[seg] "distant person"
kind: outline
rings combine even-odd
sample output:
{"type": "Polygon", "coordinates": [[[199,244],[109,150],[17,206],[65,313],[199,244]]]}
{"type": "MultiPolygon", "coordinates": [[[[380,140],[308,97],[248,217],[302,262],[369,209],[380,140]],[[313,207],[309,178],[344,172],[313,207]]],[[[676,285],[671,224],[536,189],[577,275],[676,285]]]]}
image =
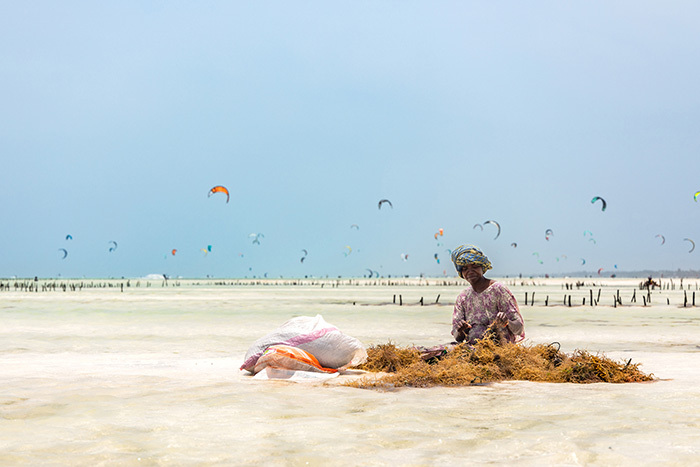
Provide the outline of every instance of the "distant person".
{"type": "Polygon", "coordinates": [[[517,342],[524,339],[524,322],[519,310],[516,299],[505,285],[497,281],[484,277],[485,272],[492,268],[491,264],[488,259],[477,247],[470,245],[461,245],[452,252],[452,260],[460,277],[468,281],[470,286],[461,292],[457,298],[454,308],[452,320],[452,334],[457,342],[465,342],[469,344],[473,344],[484,336],[491,327],[508,342],[517,342]]]}

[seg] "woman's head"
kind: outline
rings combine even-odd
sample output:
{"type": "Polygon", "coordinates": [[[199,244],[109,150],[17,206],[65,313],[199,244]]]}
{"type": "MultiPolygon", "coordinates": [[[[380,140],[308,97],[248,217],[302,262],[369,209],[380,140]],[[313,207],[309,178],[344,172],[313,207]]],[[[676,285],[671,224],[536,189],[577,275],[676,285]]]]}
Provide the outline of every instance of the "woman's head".
{"type": "Polygon", "coordinates": [[[472,245],[462,245],[453,250],[451,257],[459,276],[464,277],[463,273],[468,269],[472,269],[480,267],[482,268],[481,274],[492,268],[492,266],[487,257],[476,247],[472,245]]]}

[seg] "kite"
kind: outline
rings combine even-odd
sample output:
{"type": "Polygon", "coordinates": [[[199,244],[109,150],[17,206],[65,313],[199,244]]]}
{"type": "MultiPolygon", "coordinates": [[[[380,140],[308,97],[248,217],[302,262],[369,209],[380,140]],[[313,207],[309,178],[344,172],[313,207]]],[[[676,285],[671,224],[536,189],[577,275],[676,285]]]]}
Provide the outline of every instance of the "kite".
{"type": "Polygon", "coordinates": [[[62,248],[57,251],[62,251],[63,253],[63,255],[61,259],[65,259],[67,257],[68,253],[69,252],[65,249],[62,248]]]}
{"type": "Polygon", "coordinates": [[[439,231],[434,234],[434,237],[437,241],[438,236],[443,236],[444,234],[444,229],[442,228],[440,228],[439,231]]]}
{"type": "Polygon", "coordinates": [[[353,224],[349,227],[352,228],[356,228],[354,229],[359,230],[359,226],[357,224],[353,224]]]}
{"type": "Polygon", "coordinates": [[[438,257],[438,255],[436,252],[434,255],[434,259],[436,260],[439,265],[440,261],[438,257]]]}
{"type": "Polygon", "coordinates": [[[171,251],[171,255],[175,256],[175,255],[177,251],[177,249],[172,249],[171,251]]]}
{"type": "Polygon", "coordinates": [[[348,251],[343,254],[347,257],[350,254],[352,253],[352,249],[351,247],[346,245],[345,247],[348,251]]]}
{"type": "Polygon", "coordinates": [[[700,195],[700,191],[696,191],[698,192],[694,193],[694,199],[697,203],[697,200],[700,195]]]}
{"type": "Polygon", "coordinates": [[[586,264],[586,260],[583,258],[581,258],[581,265],[585,265],[586,264]]]}
{"type": "Polygon", "coordinates": [[[208,197],[209,197],[213,194],[218,193],[225,193],[227,197],[227,199],[226,203],[228,203],[230,198],[229,190],[225,187],[220,185],[212,187],[208,193],[208,197]]]}
{"type": "Polygon", "coordinates": [[[517,243],[513,242],[512,244],[511,242],[511,246],[514,248],[517,248],[517,243]]]}
{"type": "Polygon", "coordinates": [[[67,240],[71,240],[73,239],[72,235],[68,234],[69,235],[66,235],[65,239],[67,240]]]}
{"type": "Polygon", "coordinates": [[[264,238],[264,235],[261,233],[251,233],[250,235],[249,233],[249,238],[253,238],[253,239],[252,243],[260,245],[260,238],[264,238]]]}
{"type": "Polygon", "coordinates": [[[600,274],[601,276],[601,272],[603,271],[603,268],[599,268],[597,272],[599,276],[600,274]]]}
{"type": "Polygon", "coordinates": [[[548,242],[551,235],[552,236],[553,236],[553,232],[552,229],[547,229],[545,232],[545,237],[548,242]]]}
{"type": "Polygon", "coordinates": [[[605,211],[607,206],[607,205],[606,201],[602,198],[598,196],[595,196],[591,201],[592,204],[599,200],[602,202],[602,207],[601,211],[605,211]]]}
{"type": "Polygon", "coordinates": [[[300,262],[303,263],[306,257],[307,255],[308,257],[308,251],[305,249],[300,250],[305,254],[303,255],[305,256],[301,257],[300,262]]]}
{"type": "Polygon", "coordinates": [[[501,228],[499,223],[493,220],[488,220],[484,222],[484,225],[488,224],[492,224],[496,226],[498,230],[496,235],[494,238],[494,240],[498,238],[499,237],[501,232],[501,228]]]}
{"type": "Polygon", "coordinates": [[[664,235],[658,234],[654,237],[658,237],[661,238],[662,242],[661,244],[662,246],[665,242],[665,237],[663,236],[664,235]]]}
{"type": "Polygon", "coordinates": [[[483,227],[482,225],[477,223],[473,227],[473,229],[480,228],[481,231],[483,231],[483,227]]]}
{"type": "Polygon", "coordinates": [[[591,241],[595,244],[597,244],[596,240],[592,238],[589,238],[589,241],[591,241]]]}
{"type": "Polygon", "coordinates": [[[584,238],[588,233],[588,235],[593,236],[593,233],[591,231],[587,230],[586,229],[583,233],[584,238]]]}
{"type": "Polygon", "coordinates": [[[110,247],[109,248],[109,252],[112,252],[116,250],[118,245],[117,246],[117,242],[113,241],[107,242],[114,245],[110,247]]]}
{"type": "Polygon", "coordinates": [[[387,199],[383,199],[378,202],[378,209],[382,209],[381,208],[384,203],[388,204],[393,210],[393,204],[387,199]]]}
{"type": "Polygon", "coordinates": [[[688,238],[684,238],[683,240],[685,241],[689,241],[692,245],[691,249],[688,252],[690,253],[694,251],[695,247],[695,242],[692,240],[688,238]]]}
{"type": "Polygon", "coordinates": [[[403,261],[407,261],[409,255],[405,253],[401,253],[401,258],[403,261]]]}

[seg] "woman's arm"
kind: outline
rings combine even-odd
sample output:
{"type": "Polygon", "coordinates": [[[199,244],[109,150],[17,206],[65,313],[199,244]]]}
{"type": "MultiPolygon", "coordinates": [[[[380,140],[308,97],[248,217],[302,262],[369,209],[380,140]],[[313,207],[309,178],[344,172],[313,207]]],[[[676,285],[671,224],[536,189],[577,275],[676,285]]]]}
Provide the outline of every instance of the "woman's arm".
{"type": "Polygon", "coordinates": [[[463,342],[468,336],[468,332],[471,327],[466,319],[466,313],[464,305],[464,291],[457,298],[454,306],[452,320],[452,330],[451,334],[453,335],[457,342],[463,342]]]}
{"type": "Polygon", "coordinates": [[[522,340],[524,337],[524,322],[517,303],[516,299],[507,287],[502,286],[501,300],[499,300],[499,311],[496,319],[506,326],[515,338],[516,342],[522,340]]]}

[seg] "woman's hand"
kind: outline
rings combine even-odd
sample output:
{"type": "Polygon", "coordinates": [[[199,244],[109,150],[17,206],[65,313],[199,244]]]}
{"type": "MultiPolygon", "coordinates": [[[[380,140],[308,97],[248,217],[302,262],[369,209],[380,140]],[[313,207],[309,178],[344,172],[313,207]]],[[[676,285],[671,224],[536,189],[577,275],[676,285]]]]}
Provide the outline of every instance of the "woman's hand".
{"type": "Polygon", "coordinates": [[[458,321],[456,329],[461,334],[466,338],[468,337],[469,331],[472,327],[467,321],[461,320],[459,321],[458,321]]]}
{"type": "Polygon", "coordinates": [[[508,319],[505,312],[498,312],[496,316],[494,322],[495,325],[502,327],[506,327],[508,324],[508,319]]]}

